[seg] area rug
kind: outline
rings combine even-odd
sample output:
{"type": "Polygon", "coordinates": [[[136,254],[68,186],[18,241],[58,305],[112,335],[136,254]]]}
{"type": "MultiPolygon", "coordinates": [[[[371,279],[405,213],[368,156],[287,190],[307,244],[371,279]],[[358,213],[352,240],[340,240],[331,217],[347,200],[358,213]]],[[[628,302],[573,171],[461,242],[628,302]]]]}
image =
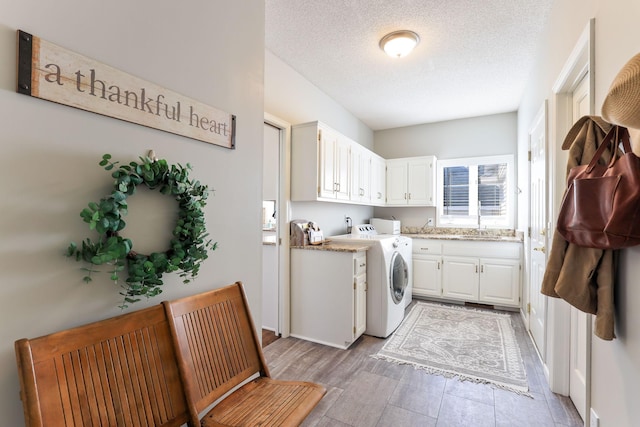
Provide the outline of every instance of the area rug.
{"type": "Polygon", "coordinates": [[[372,357],[400,364],[410,364],[429,373],[442,375],[449,378],[457,377],[461,380],[483,383],[529,396],[526,374],[509,314],[470,308],[417,302],[395,332],[388,340],[380,351],[372,357]]]}

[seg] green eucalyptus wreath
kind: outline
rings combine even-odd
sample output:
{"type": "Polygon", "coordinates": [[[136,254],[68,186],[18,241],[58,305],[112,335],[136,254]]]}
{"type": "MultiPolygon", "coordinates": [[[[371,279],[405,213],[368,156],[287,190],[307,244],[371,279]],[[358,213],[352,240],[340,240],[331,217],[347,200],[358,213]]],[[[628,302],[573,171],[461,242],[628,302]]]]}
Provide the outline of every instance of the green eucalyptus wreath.
{"type": "MultiPolygon", "coordinates": [[[[127,165],[119,165],[111,174],[115,179],[113,191],[97,203],[91,201],[79,216],[100,236],[96,239],[86,238],[80,247],[73,242],[68,247],[67,256],[89,263],[84,281],[89,283],[96,266],[109,265],[112,280],[117,284],[121,274],[127,274],[120,293],[124,298],[121,307],[126,308],[127,304],[139,301],[141,296],[152,297],[162,293],[163,273],[179,271],[184,283],[188,283],[198,275],[201,262],[208,257],[207,249],[215,250],[217,245],[208,240],[203,211],[208,194],[208,187],[189,178],[190,165],[168,165],[166,160],[154,160],[148,157],[140,157],[140,163],[132,162],[127,165]],[[158,189],[163,194],[172,196],[178,202],[179,212],[169,249],[164,252],[155,252],[148,255],[136,253],[131,240],[119,235],[126,225],[122,217],[127,214],[127,198],[135,193],[137,185],[144,185],[150,189],[158,189]]],[[[99,164],[109,171],[114,169],[120,162],[110,162],[111,154],[105,154],[99,164]]]]}

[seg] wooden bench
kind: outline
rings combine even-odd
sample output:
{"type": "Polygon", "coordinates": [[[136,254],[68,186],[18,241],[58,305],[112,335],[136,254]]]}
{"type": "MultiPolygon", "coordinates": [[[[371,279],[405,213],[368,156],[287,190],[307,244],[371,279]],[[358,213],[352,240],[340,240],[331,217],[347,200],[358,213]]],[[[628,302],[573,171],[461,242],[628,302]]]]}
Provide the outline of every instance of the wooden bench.
{"type": "Polygon", "coordinates": [[[314,383],[271,380],[251,317],[241,283],[233,285],[97,322],[33,339],[19,339],[15,345],[25,422],[28,427],[149,426],[171,427],[186,424],[190,426],[298,426],[326,393],[324,388],[314,383]],[[200,419],[200,413],[223,397],[224,398],[200,419]]]}
{"type": "Polygon", "coordinates": [[[15,345],[26,426],[50,427],[65,426],[181,426],[189,420],[188,411],[168,323],[163,306],[157,306],[34,339],[20,339],[15,345]]]}
{"type": "Polygon", "coordinates": [[[212,291],[164,303],[170,323],[179,357],[179,365],[184,383],[190,413],[194,424],[200,420],[202,427],[223,426],[298,426],[326,393],[325,387],[307,382],[274,380],[270,376],[249,310],[247,301],[240,282],[232,285],[212,291]],[[236,390],[218,403],[200,419],[200,414],[232,389],[236,390]]]}

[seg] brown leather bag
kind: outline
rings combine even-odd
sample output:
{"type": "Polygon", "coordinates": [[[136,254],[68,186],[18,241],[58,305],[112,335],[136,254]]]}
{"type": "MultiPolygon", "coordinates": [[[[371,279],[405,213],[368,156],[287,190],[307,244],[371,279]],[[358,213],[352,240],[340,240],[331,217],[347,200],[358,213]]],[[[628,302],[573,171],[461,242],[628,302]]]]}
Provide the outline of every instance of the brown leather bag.
{"type": "Polygon", "coordinates": [[[557,225],[558,232],[569,242],[580,246],[604,249],[619,249],[640,244],[640,159],[631,150],[628,130],[620,126],[613,126],[604,139],[588,165],[582,165],[571,168],[567,181],[568,187],[562,202],[557,225]],[[607,147],[611,150],[612,157],[608,166],[597,164],[607,147]],[[624,151],[624,155],[618,156],[620,141],[624,151]]]}

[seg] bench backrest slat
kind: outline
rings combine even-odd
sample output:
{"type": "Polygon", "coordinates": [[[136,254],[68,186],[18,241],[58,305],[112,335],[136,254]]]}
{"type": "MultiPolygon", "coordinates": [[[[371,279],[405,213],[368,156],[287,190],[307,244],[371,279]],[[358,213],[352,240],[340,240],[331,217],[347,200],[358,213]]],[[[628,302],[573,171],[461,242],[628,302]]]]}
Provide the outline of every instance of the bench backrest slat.
{"type": "Polygon", "coordinates": [[[192,418],[230,390],[257,373],[268,377],[269,374],[248,307],[247,301],[240,282],[222,288],[173,301],[164,302],[176,341],[175,345],[180,354],[180,366],[188,399],[192,405],[192,418]]]}
{"type": "Polygon", "coordinates": [[[188,421],[187,408],[169,327],[163,307],[157,306],[34,339],[23,339],[16,342],[16,352],[26,424],[39,427],[76,426],[179,426],[188,421]]]}

